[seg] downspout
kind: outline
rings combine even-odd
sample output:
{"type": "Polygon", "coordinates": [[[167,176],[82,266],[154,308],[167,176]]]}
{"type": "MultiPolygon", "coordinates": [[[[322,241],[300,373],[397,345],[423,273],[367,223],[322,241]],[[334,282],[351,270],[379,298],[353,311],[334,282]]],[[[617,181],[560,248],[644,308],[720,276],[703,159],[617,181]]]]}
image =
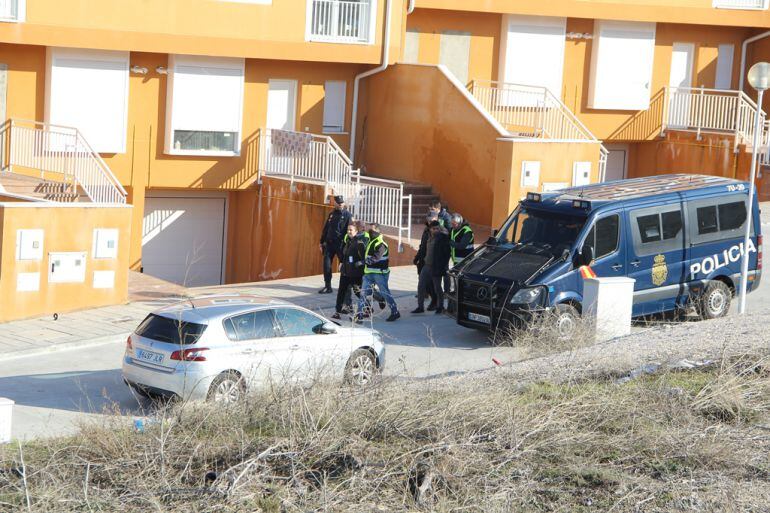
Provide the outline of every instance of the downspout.
{"type": "Polygon", "coordinates": [[[355,163],[355,149],[357,126],[358,104],[360,80],[383,71],[388,67],[391,30],[391,4],[392,0],[386,0],[385,27],[385,33],[383,41],[382,63],[377,67],[359,74],[355,78],[354,83],[352,121],[349,155],[351,162],[355,163]]]}
{"type": "Polygon", "coordinates": [[[746,62],[746,57],[747,49],[749,44],[764,38],[770,36],[770,30],[762,33],[745,40],[742,44],[741,57],[740,67],[739,84],[739,91],[743,91],[744,87],[745,71],[746,62]]]}
{"type": "Polygon", "coordinates": [[[407,12],[407,15],[412,14],[415,8],[415,0],[409,0],[407,12]]]}

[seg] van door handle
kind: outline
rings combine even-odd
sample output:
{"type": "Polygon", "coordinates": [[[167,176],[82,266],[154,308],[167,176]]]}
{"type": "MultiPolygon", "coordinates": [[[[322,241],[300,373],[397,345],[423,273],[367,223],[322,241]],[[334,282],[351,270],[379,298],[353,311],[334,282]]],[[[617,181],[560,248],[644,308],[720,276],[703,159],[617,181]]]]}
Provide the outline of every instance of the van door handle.
{"type": "Polygon", "coordinates": [[[632,261],[631,260],[630,265],[634,267],[639,267],[641,261],[637,259],[637,260],[632,261]]]}
{"type": "Polygon", "coordinates": [[[622,264],[615,264],[611,266],[612,269],[616,271],[617,271],[623,268],[622,264]]]}

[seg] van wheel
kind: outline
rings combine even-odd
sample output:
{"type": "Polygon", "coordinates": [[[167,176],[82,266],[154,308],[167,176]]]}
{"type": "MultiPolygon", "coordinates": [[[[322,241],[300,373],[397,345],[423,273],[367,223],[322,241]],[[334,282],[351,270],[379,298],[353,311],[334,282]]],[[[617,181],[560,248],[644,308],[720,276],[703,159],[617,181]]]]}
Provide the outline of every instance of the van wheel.
{"type": "Polygon", "coordinates": [[[698,306],[700,317],[703,319],[712,319],[725,316],[729,311],[731,300],[731,294],[730,290],[726,284],[720,281],[710,281],[707,285],[704,292],[699,299],[698,306]]]}
{"type": "Polygon", "coordinates": [[[579,315],[577,311],[572,305],[566,304],[558,304],[556,307],[556,314],[554,322],[555,334],[560,342],[572,339],[575,337],[577,331],[579,319],[579,315]]]}
{"type": "Polygon", "coordinates": [[[207,401],[225,404],[230,404],[238,402],[244,397],[246,389],[244,381],[240,375],[232,371],[222,373],[216,377],[210,386],[207,397],[207,401]]]}

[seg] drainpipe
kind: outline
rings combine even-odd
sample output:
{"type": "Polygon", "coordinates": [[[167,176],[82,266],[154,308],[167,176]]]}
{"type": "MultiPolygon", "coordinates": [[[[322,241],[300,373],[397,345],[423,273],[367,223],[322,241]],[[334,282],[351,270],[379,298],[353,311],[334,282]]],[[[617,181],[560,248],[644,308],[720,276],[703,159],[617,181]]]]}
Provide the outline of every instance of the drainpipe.
{"type": "Polygon", "coordinates": [[[408,8],[407,11],[407,15],[412,14],[415,8],[415,0],[409,0],[408,8]]]}
{"type": "Polygon", "coordinates": [[[357,119],[358,103],[360,80],[383,71],[388,67],[391,30],[391,4],[392,0],[386,0],[385,27],[385,33],[383,41],[382,63],[377,67],[359,74],[355,77],[354,84],[352,122],[349,155],[351,162],[355,163],[355,149],[357,126],[357,119]]]}
{"type": "Polygon", "coordinates": [[[746,40],[742,43],[741,58],[740,66],[739,85],[739,91],[743,91],[744,87],[745,74],[746,58],[747,49],[749,44],[764,38],[770,36],[770,31],[767,31],[752,37],[746,40]]]}

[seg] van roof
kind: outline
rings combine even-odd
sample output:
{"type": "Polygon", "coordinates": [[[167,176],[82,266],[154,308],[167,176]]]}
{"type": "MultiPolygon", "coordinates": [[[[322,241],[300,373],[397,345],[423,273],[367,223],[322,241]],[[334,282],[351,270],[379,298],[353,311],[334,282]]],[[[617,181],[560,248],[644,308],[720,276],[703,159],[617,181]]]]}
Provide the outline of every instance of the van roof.
{"type": "Polygon", "coordinates": [[[552,194],[544,193],[543,197],[553,200],[570,199],[598,200],[613,201],[660,196],[676,192],[683,192],[719,186],[746,184],[742,181],[715,176],[686,174],[671,174],[613,181],[563,189],[552,194]]]}

